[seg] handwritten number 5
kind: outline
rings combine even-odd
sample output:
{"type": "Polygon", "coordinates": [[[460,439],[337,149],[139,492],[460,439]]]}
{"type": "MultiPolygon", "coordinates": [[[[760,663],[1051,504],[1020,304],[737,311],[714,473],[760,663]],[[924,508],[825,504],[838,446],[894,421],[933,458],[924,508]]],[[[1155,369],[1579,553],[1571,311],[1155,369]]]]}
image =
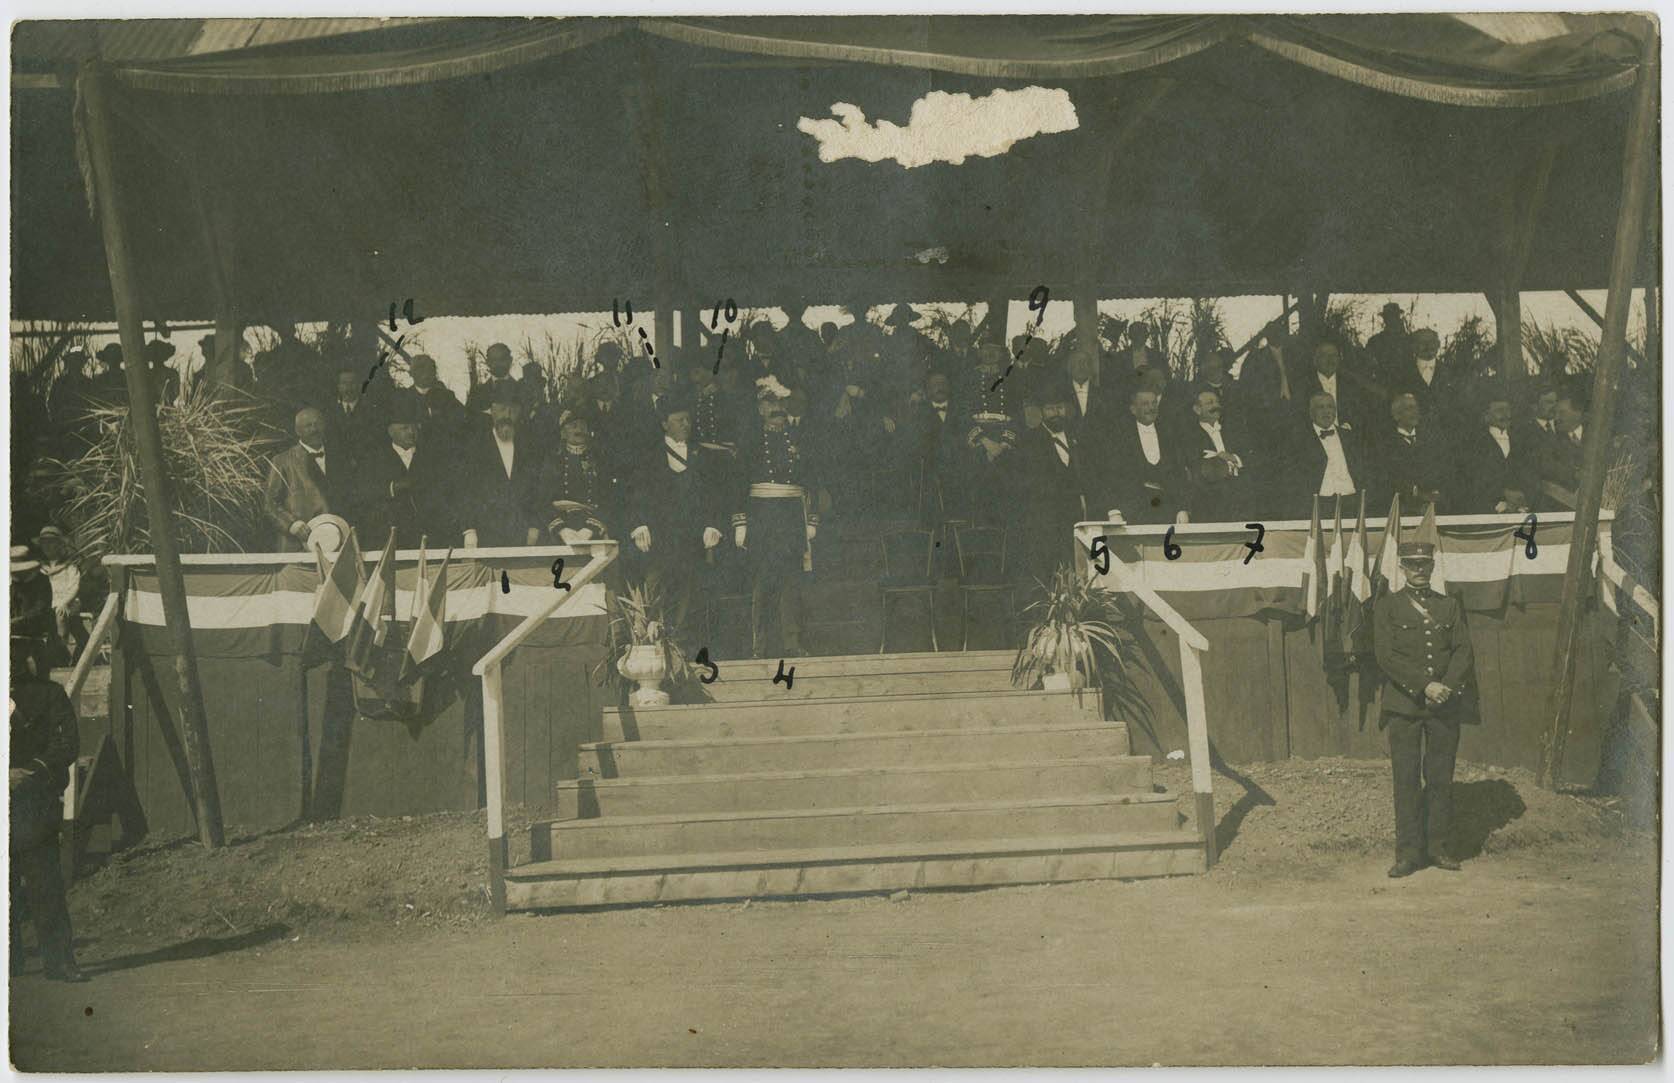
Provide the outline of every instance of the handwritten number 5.
{"type": "Polygon", "coordinates": [[[1103,575],[1108,574],[1110,569],[1110,553],[1107,543],[1107,537],[1101,535],[1094,538],[1090,547],[1090,558],[1098,574],[1103,575]]]}

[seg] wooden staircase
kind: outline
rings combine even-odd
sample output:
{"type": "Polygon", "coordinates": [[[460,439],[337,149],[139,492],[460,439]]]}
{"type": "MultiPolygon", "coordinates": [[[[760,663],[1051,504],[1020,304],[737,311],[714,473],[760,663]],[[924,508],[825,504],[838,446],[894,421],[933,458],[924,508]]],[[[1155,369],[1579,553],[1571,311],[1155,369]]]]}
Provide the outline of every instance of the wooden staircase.
{"type": "Polygon", "coordinates": [[[799,658],[790,687],[773,681],[779,661],[725,661],[705,703],[606,710],[601,740],[581,746],[580,778],[558,784],[559,818],[531,826],[531,862],[504,870],[506,908],[516,910],[764,897],[788,897],[1184,874],[1204,871],[1206,856],[1202,836],[1183,827],[1175,795],[1156,791],[1148,757],[1130,756],[1126,724],[1104,720],[1097,694],[1018,692],[1010,686],[1011,651],[799,658]]]}

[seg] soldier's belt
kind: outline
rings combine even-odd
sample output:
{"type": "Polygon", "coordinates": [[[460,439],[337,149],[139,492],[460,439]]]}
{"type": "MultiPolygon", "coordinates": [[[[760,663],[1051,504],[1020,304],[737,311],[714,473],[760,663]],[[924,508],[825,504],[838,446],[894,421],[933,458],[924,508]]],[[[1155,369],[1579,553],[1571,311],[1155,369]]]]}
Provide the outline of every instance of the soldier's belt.
{"type": "Polygon", "coordinates": [[[749,496],[753,498],[794,498],[799,499],[805,496],[805,491],[799,484],[765,483],[752,483],[749,489],[749,496]]]}

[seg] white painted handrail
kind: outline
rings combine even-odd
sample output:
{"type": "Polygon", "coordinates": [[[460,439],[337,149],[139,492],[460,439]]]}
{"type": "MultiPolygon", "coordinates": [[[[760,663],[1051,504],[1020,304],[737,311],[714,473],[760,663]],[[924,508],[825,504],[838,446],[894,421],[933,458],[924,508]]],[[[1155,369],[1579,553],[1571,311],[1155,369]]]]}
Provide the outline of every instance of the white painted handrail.
{"type": "Polygon", "coordinates": [[[118,593],[109,594],[89,633],[81,655],[74,668],[66,690],[71,702],[75,703],[80,691],[92,668],[100,645],[113,626],[120,599],[118,593]]]}
{"type": "Polygon", "coordinates": [[[481,679],[483,703],[483,737],[482,750],[485,773],[486,807],[491,901],[497,914],[505,911],[505,873],[508,857],[504,820],[505,797],[504,730],[504,706],[501,677],[503,659],[537,628],[576,600],[584,587],[597,578],[617,558],[618,548],[616,541],[576,543],[573,548],[591,550],[589,562],[569,581],[569,590],[554,589],[551,601],[525,619],[477,661],[471,672],[481,679]]]}

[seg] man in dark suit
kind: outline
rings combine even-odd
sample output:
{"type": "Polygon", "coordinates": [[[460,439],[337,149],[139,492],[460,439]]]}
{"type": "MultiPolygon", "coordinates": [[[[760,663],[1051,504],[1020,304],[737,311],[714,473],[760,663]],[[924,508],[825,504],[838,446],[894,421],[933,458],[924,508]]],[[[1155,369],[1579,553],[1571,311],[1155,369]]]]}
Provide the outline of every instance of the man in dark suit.
{"type": "Polygon", "coordinates": [[[1315,344],[1312,351],[1310,368],[1296,383],[1300,393],[1291,401],[1305,403],[1314,392],[1323,391],[1331,395],[1335,404],[1337,418],[1363,433],[1378,420],[1373,414],[1374,407],[1371,400],[1341,367],[1341,350],[1335,342],[1324,340],[1315,344]]]}
{"type": "Polygon", "coordinates": [[[1076,522],[1103,519],[1110,505],[1108,476],[1101,472],[1101,464],[1088,453],[1070,426],[1071,403],[1060,384],[1040,397],[1041,426],[1026,430],[1019,436],[1014,463],[1023,497],[1015,507],[1020,514],[1013,524],[1020,546],[1025,583],[1033,579],[1048,584],[1056,567],[1070,558],[1072,529],[1076,522]]]}
{"type": "Polygon", "coordinates": [[[541,487],[550,501],[584,506],[592,515],[568,508],[563,525],[557,528],[563,541],[590,540],[597,535],[597,524],[604,525],[604,537],[618,537],[622,510],[622,478],[631,468],[633,449],[621,443],[615,451],[607,451],[596,439],[590,419],[585,413],[566,411],[559,418],[559,446],[549,458],[547,466],[548,477],[541,487]]]}
{"type": "Polygon", "coordinates": [[[1328,497],[1356,494],[1363,485],[1367,471],[1357,431],[1349,422],[1338,420],[1334,399],[1325,391],[1314,391],[1308,399],[1308,423],[1295,428],[1285,442],[1288,446],[1289,478],[1269,490],[1275,506],[1283,509],[1282,517],[1305,519],[1311,514],[1313,495],[1328,497]]]}
{"type": "Polygon", "coordinates": [[[1405,325],[1403,309],[1395,302],[1388,302],[1381,309],[1383,328],[1367,341],[1364,353],[1371,378],[1380,382],[1387,388],[1392,380],[1411,366],[1413,357],[1410,335],[1405,325]]]}
{"type": "Polygon", "coordinates": [[[950,381],[946,374],[938,371],[927,376],[924,390],[910,406],[909,428],[921,479],[929,494],[928,506],[930,515],[935,522],[944,517],[969,520],[971,512],[969,474],[971,450],[966,441],[969,430],[968,418],[952,399],[950,381]]]}
{"type": "Polygon", "coordinates": [[[1554,431],[1544,446],[1539,468],[1541,480],[1553,483],[1573,493],[1578,486],[1584,451],[1585,421],[1589,405],[1584,392],[1573,388],[1564,388],[1557,393],[1553,417],[1554,431]]]}
{"type": "Polygon", "coordinates": [[[1068,386],[1052,386],[1046,397],[1064,395],[1069,409],[1066,419],[1066,428],[1082,443],[1103,444],[1117,422],[1125,413],[1114,392],[1115,382],[1094,380],[1094,362],[1079,351],[1069,355],[1066,365],[1067,380],[1061,377],[1054,383],[1068,386]]]}
{"type": "Polygon", "coordinates": [[[1189,508],[1192,520],[1198,522],[1239,522],[1262,511],[1255,504],[1256,485],[1250,471],[1252,448],[1250,438],[1238,419],[1227,417],[1219,392],[1205,385],[1196,393],[1192,407],[1193,421],[1180,429],[1179,437],[1191,476],[1189,508]]]}
{"type": "Polygon", "coordinates": [[[1456,479],[1448,472],[1445,444],[1436,427],[1424,419],[1418,400],[1411,392],[1401,392],[1393,398],[1390,408],[1392,423],[1379,430],[1371,440],[1376,459],[1370,498],[1373,507],[1386,507],[1394,494],[1399,493],[1403,507],[1418,508],[1433,500],[1440,506],[1451,493],[1447,491],[1456,479]]]}
{"type": "Polygon", "coordinates": [[[351,514],[348,477],[338,478],[349,469],[342,456],[335,450],[329,452],[326,422],[321,410],[307,406],[295,415],[294,428],[298,443],[272,458],[266,483],[265,502],[268,517],[278,530],[277,550],[287,552],[301,551],[306,543],[309,519],[325,513],[351,514]]]}
{"type": "Polygon", "coordinates": [[[1442,362],[1439,356],[1440,336],[1432,329],[1422,328],[1412,332],[1410,339],[1412,359],[1391,378],[1389,388],[1391,396],[1409,392],[1417,400],[1422,416],[1443,428],[1452,428],[1456,420],[1456,408],[1464,396],[1464,385],[1461,375],[1442,362]]]}
{"type": "Polygon", "coordinates": [[[394,527],[399,548],[416,548],[425,537],[437,547],[452,541],[454,534],[452,504],[462,493],[451,492],[446,467],[448,449],[421,440],[420,427],[410,399],[393,407],[404,412],[391,415],[386,426],[386,441],[365,451],[358,472],[360,477],[357,524],[360,536],[369,543],[381,542],[394,527]]]}
{"type": "Polygon", "coordinates": [[[1159,395],[1142,385],[1131,392],[1127,419],[1115,423],[1104,458],[1114,487],[1115,506],[1126,522],[1137,524],[1184,523],[1189,521],[1190,488],[1186,452],[1177,434],[1158,422],[1159,395]]]}
{"type": "Polygon", "coordinates": [[[1374,652],[1383,679],[1380,727],[1388,730],[1393,771],[1397,859],[1387,875],[1398,878],[1410,875],[1428,864],[1454,872],[1460,868],[1451,851],[1452,782],[1461,724],[1477,722],[1473,658],[1465,612],[1461,600],[1430,590],[1435,552],[1430,543],[1401,543],[1397,554],[1407,581],[1404,589],[1384,595],[1374,606],[1374,652]]]}
{"type": "Polygon", "coordinates": [[[677,641],[688,644],[689,613],[703,563],[723,537],[721,527],[727,522],[724,487],[731,459],[722,452],[709,451],[692,441],[692,408],[689,395],[669,394],[661,400],[662,434],[655,444],[644,448],[626,500],[625,522],[632,524],[628,532],[648,594],[660,595],[677,641]]]}
{"type": "Polygon", "coordinates": [[[79,744],[76,714],[63,688],[48,678],[40,639],[17,634],[15,625],[11,642],[9,816],[11,975],[22,972],[24,958],[21,919],[25,900],[34,925],[46,976],[52,980],[72,982],[87,981],[74,956],[72,929],[60,867],[59,831],[62,820],[62,797],[79,744]]]}
{"type": "Polygon", "coordinates": [[[420,354],[412,357],[410,367],[412,386],[397,393],[394,399],[409,398],[417,403],[419,417],[431,440],[438,441],[456,439],[463,434],[465,410],[454,393],[438,380],[435,360],[428,355],[420,354]]]}
{"type": "Polygon", "coordinates": [[[526,418],[532,405],[528,402],[526,391],[510,376],[513,360],[510,348],[506,344],[496,342],[489,346],[484,356],[485,364],[489,372],[489,378],[469,390],[465,408],[474,423],[480,416],[487,414],[491,403],[497,398],[523,391],[525,395],[526,418]]]}
{"type": "Polygon", "coordinates": [[[1454,503],[1456,511],[1463,513],[1521,513],[1530,510],[1535,492],[1535,450],[1528,431],[1511,424],[1512,409],[1509,395],[1502,391],[1489,391],[1479,423],[1469,428],[1458,442],[1449,477],[1457,478],[1458,496],[1454,503]]]}
{"type": "MultiPolygon", "coordinates": [[[[542,532],[550,516],[549,480],[539,448],[521,435],[522,399],[508,394],[490,404],[489,429],[468,435],[460,452],[460,467],[454,491],[461,504],[460,514],[465,548],[539,545],[542,532]]],[[[427,429],[422,437],[428,441],[433,438],[427,429]]]]}
{"type": "Polygon", "coordinates": [[[332,399],[322,407],[327,421],[327,437],[332,446],[343,451],[347,461],[358,461],[364,454],[377,448],[384,434],[384,421],[375,403],[360,391],[365,380],[364,373],[345,365],[336,371],[332,399]]]}

